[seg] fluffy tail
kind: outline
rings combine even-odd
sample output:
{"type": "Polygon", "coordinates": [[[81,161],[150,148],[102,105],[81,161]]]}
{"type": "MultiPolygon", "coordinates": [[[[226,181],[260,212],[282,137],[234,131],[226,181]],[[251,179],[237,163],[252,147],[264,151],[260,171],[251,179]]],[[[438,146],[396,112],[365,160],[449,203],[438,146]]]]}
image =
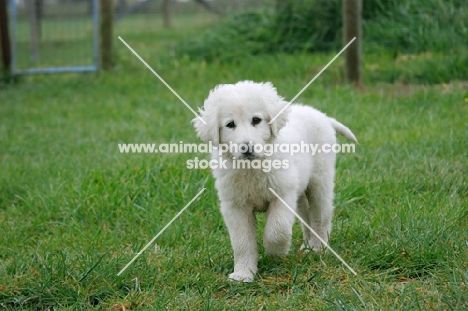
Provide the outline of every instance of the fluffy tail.
{"type": "Polygon", "coordinates": [[[357,139],[350,129],[336,120],[332,118],[329,118],[330,123],[337,133],[339,133],[348,139],[357,143],[358,141],[357,139]]]}

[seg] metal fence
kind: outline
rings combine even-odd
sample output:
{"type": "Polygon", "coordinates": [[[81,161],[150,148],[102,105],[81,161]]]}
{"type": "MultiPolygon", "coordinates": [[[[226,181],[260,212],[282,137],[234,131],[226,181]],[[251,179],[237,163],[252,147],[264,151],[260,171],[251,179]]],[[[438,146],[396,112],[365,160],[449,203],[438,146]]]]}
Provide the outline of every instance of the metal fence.
{"type": "MultiPolygon", "coordinates": [[[[11,38],[12,74],[24,74],[70,72],[94,71],[99,69],[99,50],[99,0],[9,0],[9,17],[11,38]]],[[[169,23],[166,18],[179,16],[178,23],[183,16],[189,18],[203,12],[214,15],[228,15],[236,11],[257,7],[262,7],[273,0],[240,0],[236,1],[228,0],[113,0],[116,25],[137,32],[142,32],[150,27],[160,27],[164,24],[155,20],[163,20],[166,27],[169,23]]]]}
{"type": "Polygon", "coordinates": [[[92,71],[98,70],[99,51],[98,24],[98,0],[10,0],[10,18],[12,61],[12,74],[23,74],[92,71]]]}

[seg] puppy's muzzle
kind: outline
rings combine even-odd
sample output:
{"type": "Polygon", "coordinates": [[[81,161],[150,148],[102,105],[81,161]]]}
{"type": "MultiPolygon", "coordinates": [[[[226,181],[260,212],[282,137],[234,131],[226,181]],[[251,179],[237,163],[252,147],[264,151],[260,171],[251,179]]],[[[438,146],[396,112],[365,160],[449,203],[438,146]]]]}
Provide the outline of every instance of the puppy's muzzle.
{"type": "Polygon", "coordinates": [[[246,143],[243,143],[239,144],[239,151],[241,154],[242,158],[249,159],[257,158],[254,152],[254,147],[251,141],[246,143]]]}

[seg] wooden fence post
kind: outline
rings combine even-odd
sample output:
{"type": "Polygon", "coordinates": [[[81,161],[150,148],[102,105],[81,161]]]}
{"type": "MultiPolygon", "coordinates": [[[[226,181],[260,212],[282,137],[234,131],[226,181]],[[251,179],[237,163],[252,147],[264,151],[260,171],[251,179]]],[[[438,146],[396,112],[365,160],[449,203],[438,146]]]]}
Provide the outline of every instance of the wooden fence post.
{"type": "Polygon", "coordinates": [[[102,70],[108,70],[112,69],[114,61],[113,40],[113,31],[114,11],[113,0],[99,0],[100,12],[100,62],[102,70]]]}
{"type": "Polygon", "coordinates": [[[7,0],[0,0],[0,46],[1,62],[0,73],[1,71],[0,80],[4,76],[6,77],[10,75],[11,71],[11,62],[12,62],[10,41],[8,25],[7,6],[7,0]]]}
{"type": "Polygon", "coordinates": [[[171,26],[171,22],[170,5],[170,1],[172,0],[163,0],[162,3],[161,8],[163,17],[164,25],[165,28],[170,28],[171,26]]]}
{"type": "Polygon", "coordinates": [[[361,70],[362,61],[362,0],[343,0],[343,34],[344,45],[350,42],[356,36],[356,40],[345,50],[346,72],[346,77],[347,81],[352,83],[358,87],[362,86],[362,68],[361,70]]]}

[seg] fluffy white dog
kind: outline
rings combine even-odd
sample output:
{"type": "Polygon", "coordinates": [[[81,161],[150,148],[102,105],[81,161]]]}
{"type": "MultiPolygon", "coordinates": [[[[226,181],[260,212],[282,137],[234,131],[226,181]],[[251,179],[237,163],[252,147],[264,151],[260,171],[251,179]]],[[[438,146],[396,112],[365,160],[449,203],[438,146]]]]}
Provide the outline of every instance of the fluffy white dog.
{"type": "MultiPolygon", "coordinates": [[[[268,188],[272,188],[327,243],[330,232],[333,210],[335,163],[336,154],[332,152],[322,152],[321,146],[330,146],[336,143],[336,131],[356,143],[356,138],[347,127],[313,108],[300,105],[291,105],[270,124],[269,123],[288,103],[279,95],[271,83],[256,83],[249,81],[243,81],[235,84],[219,85],[211,91],[200,113],[206,124],[196,117],[193,122],[199,138],[206,142],[210,141],[220,149],[213,151],[212,160],[224,162],[213,169],[216,185],[221,203],[221,211],[228,229],[234,254],[234,272],[229,275],[230,279],[248,282],[253,281],[257,269],[258,255],[256,239],[256,221],[254,212],[266,212],[266,221],[263,243],[266,253],[272,255],[284,255],[288,253],[291,243],[292,229],[295,218],[290,211],[268,188]],[[302,144],[319,146],[314,155],[304,151],[292,153],[290,149],[283,147],[302,144]],[[273,151],[266,153],[267,146],[284,146],[273,151]],[[221,148],[228,143],[231,148],[221,148]],[[242,165],[236,162],[243,160],[242,165]]],[[[323,244],[303,225],[304,247],[319,251],[323,244]]]]}

